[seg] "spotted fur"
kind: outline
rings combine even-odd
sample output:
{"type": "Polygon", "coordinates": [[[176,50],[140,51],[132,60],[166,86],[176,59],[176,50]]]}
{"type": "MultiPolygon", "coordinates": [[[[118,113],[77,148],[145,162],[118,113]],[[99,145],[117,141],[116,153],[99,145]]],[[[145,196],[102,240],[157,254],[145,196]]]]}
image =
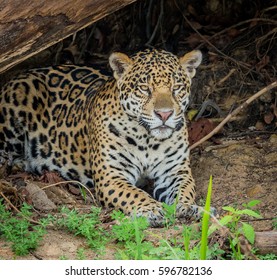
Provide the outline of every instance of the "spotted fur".
{"type": "Polygon", "coordinates": [[[22,164],[27,171],[40,173],[44,170],[58,171],[64,178],[78,180],[89,187],[95,187],[97,198],[103,206],[121,209],[128,215],[145,215],[153,227],[163,225],[163,212],[161,201],[171,205],[178,198],[177,217],[197,215],[198,207],[194,206],[195,192],[189,161],[188,139],[185,116],[190,93],[191,80],[201,60],[201,53],[197,51],[190,52],[179,59],[167,51],[147,50],[130,57],[121,53],[113,53],[109,60],[115,77],[110,77],[98,70],[92,68],[66,65],[31,70],[10,81],[1,89],[0,126],[0,150],[1,160],[9,160],[11,164],[22,164]],[[142,176],[154,180],[154,190],[152,196],[136,186],[142,176]]]}

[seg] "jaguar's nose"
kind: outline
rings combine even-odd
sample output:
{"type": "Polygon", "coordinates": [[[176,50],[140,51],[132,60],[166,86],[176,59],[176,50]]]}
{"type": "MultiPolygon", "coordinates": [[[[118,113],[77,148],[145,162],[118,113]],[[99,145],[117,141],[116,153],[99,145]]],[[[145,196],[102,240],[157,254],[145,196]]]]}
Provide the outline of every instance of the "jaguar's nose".
{"type": "Polygon", "coordinates": [[[166,122],[173,113],[173,110],[168,110],[164,111],[160,110],[154,110],[155,115],[164,122],[166,122]]]}

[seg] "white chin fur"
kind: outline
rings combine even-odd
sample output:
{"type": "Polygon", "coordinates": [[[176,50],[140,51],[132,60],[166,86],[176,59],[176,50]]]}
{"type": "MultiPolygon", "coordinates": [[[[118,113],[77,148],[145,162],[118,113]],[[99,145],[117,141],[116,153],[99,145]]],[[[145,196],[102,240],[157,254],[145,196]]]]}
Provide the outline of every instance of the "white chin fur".
{"type": "Polygon", "coordinates": [[[159,139],[165,139],[169,138],[172,134],[173,133],[173,129],[169,128],[156,128],[151,130],[151,135],[156,138],[159,139]]]}

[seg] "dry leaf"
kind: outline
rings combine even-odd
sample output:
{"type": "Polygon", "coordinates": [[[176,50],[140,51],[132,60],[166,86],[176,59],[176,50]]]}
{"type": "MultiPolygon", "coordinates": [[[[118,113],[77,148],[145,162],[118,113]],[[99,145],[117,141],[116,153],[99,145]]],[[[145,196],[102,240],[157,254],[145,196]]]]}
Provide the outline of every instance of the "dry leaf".
{"type": "Polygon", "coordinates": [[[201,139],[213,130],[216,126],[216,124],[215,124],[208,119],[202,118],[201,118],[196,121],[191,123],[188,128],[189,137],[189,141],[190,145],[194,144],[195,143],[201,139]]]}
{"type": "Polygon", "coordinates": [[[53,201],[49,199],[45,192],[36,184],[34,183],[28,183],[26,187],[26,189],[30,195],[31,199],[32,197],[32,202],[35,208],[42,211],[48,211],[53,210],[57,208],[53,201]]]}

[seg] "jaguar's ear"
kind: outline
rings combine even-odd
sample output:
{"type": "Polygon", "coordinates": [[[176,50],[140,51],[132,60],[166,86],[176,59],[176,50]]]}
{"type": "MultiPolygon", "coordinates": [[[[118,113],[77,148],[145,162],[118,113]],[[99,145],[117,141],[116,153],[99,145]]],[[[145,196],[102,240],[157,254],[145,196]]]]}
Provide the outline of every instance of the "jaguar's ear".
{"type": "Polygon", "coordinates": [[[109,58],[109,62],[114,74],[115,79],[117,79],[118,80],[124,73],[133,63],[131,59],[126,55],[122,53],[116,52],[115,52],[111,54],[109,58]]]}
{"type": "Polygon", "coordinates": [[[186,54],[182,57],[179,59],[182,66],[186,71],[190,78],[194,77],[195,73],[196,73],[196,69],[200,64],[202,60],[202,55],[201,51],[197,50],[195,50],[186,54]]]}

